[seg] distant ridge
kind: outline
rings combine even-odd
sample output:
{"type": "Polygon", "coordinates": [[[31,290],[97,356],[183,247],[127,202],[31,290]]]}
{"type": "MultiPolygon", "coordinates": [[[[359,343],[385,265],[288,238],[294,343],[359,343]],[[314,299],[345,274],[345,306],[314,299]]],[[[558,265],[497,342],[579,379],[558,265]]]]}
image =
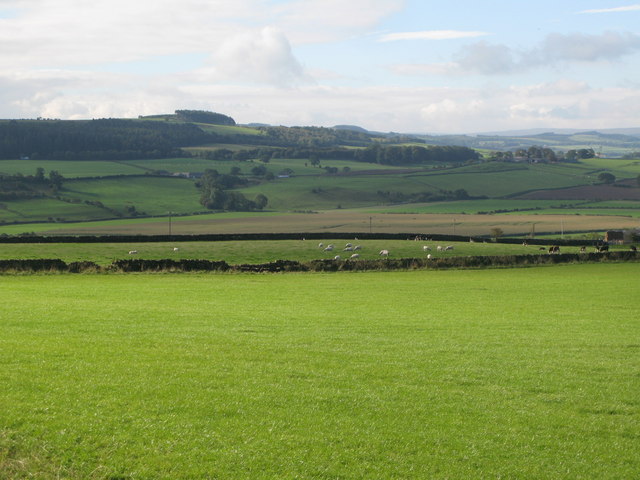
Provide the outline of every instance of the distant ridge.
{"type": "Polygon", "coordinates": [[[580,133],[611,135],[611,134],[626,135],[640,137],[640,127],[636,128],[624,128],[602,129],[569,129],[543,128],[516,130],[471,133],[468,135],[479,136],[507,136],[511,137],[539,135],[544,134],[574,135],[580,133]]]}

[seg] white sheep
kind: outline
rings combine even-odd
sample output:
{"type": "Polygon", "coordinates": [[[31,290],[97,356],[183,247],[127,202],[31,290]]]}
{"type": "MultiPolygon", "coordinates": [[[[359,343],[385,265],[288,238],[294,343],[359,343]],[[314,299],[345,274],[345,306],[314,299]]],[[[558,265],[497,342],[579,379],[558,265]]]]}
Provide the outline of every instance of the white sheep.
{"type": "Polygon", "coordinates": [[[430,255],[429,253],[427,256],[427,260],[428,258],[430,260],[432,257],[431,253],[430,255]]]}
{"type": "Polygon", "coordinates": [[[324,246],[324,245],[321,241],[318,245],[318,248],[323,248],[324,246]]]}
{"type": "Polygon", "coordinates": [[[360,255],[356,253],[353,254],[349,257],[352,259],[356,259],[360,257],[360,255]]]}
{"type": "Polygon", "coordinates": [[[445,247],[445,251],[449,251],[454,249],[454,247],[450,245],[445,247]]]}
{"type": "Polygon", "coordinates": [[[336,255],[334,258],[334,260],[341,260],[341,256],[340,255],[336,255]]]}
{"type": "Polygon", "coordinates": [[[173,250],[175,252],[179,251],[179,248],[178,247],[174,247],[173,250]]]}
{"type": "Polygon", "coordinates": [[[353,246],[351,243],[348,243],[344,246],[348,248],[349,248],[353,246]]]}
{"type": "Polygon", "coordinates": [[[354,245],[354,251],[361,250],[362,247],[360,245],[356,245],[355,247],[354,245]]]}
{"type": "Polygon", "coordinates": [[[133,255],[138,253],[138,251],[136,250],[132,250],[128,252],[130,254],[128,255],[133,255]]]}
{"type": "Polygon", "coordinates": [[[426,245],[424,246],[423,247],[423,251],[431,251],[431,247],[430,247],[426,245]]]}
{"type": "Polygon", "coordinates": [[[437,249],[438,252],[443,251],[443,247],[439,245],[438,244],[437,249]]]}
{"type": "Polygon", "coordinates": [[[384,256],[389,256],[389,251],[385,249],[384,249],[379,252],[379,255],[384,256]]]}
{"type": "Polygon", "coordinates": [[[343,251],[352,251],[354,250],[353,247],[349,246],[345,248],[344,247],[343,251]]]}
{"type": "Polygon", "coordinates": [[[328,252],[333,251],[333,247],[332,245],[328,245],[328,246],[324,248],[325,249],[323,250],[328,252]]]}

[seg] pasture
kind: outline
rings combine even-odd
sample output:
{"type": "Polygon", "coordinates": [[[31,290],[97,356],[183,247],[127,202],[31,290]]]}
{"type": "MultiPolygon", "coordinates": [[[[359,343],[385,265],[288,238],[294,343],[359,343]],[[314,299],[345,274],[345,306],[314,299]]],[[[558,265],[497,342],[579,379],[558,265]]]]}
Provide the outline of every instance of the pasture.
{"type": "Polygon", "coordinates": [[[635,287],[639,264],[608,264],[477,271],[424,271],[385,273],[257,275],[58,275],[0,276],[3,300],[0,306],[0,471],[5,478],[423,478],[636,478],[640,473],[640,324],[637,318],[640,301],[635,287]]]}
{"type": "MultiPolygon", "coordinates": [[[[543,255],[548,255],[548,248],[535,245],[488,243],[398,240],[356,240],[350,239],[300,240],[281,240],[166,242],[116,243],[14,243],[0,244],[0,260],[17,259],[59,259],[67,262],[91,261],[103,266],[110,264],[115,260],[133,258],[152,260],[169,259],[200,259],[214,261],[223,260],[232,265],[269,263],[278,260],[290,260],[304,262],[319,259],[332,259],[337,255],[346,260],[356,252],[360,259],[378,259],[380,250],[388,250],[391,258],[424,258],[428,255],[435,259],[462,256],[543,255]],[[357,250],[347,250],[347,243],[362,247],[357,250]],[[335,246],[331,251],[324,251],[327,245],[335,246]],[[452,250],[438,250],[438,246],[444,248],[450,246],[452,250]],[[130,250],[136,250],[138,254],[130,255],[130,250]],[[431,250],[423,250],[425,245],[431,250]]],[[[579,253],[580,246],[562,246],[561,253],[579,253]]],[[[621,246],[610,246],[611,250],[629,250],[629,245],[621,246]]],[[[594,247],[589,247],[588,252],[595,252],[594,247]]]]}

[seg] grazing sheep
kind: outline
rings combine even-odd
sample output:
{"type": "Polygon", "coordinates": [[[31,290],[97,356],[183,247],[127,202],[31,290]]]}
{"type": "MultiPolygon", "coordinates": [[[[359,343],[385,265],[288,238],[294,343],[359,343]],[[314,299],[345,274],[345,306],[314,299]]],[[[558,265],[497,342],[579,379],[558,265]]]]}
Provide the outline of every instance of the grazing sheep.
{"type": "Polygon", "coordinates": [[[336,255],[334,258],[334,260],[341,260],[341,256],[340,255],[336,255]]]}
{"type": "Polygon", "coordinates": [[[354,250],[352,246],[349,246],[345,248],[344,247],[343,251],[352,251],[354,250]]]}
{"type": "Polygon", "coordinates": [[[353,246],[351,243],[348,243],[344,246],[348,248],[349,248],[353,246]]]}
{"type": "Polygon", "coordinates": [[[333,247],[332,245],[328,245],[328,246],[324,248],[324,251],[329,251],[327,252],[333,251],[333,247]]]}
{"type": "Polygon", "coordinates": [[[443,247],[439,245],[438,244],[437,249],[438,252],[443,251],[443,247]]]}
{"type": "Polygon", "coordinates": [[[389,251],[385,249],[384,249],[379,252],[379,255],[383,256],[387,256],[388,258],[389,254],[389,251]]]}
{"type": "Polygon", "coordinates": [[[353,254],[349,257],[352,259],[356,259],[360,257],[360,255],[356,253],[353,254]]]}
{"type": "Polygon", "coordinates": [[[133,255],[138,253],[138,251],[136,250],[132,250],[128,252],[130,254],[128,255],[133,255]]]}
{"type": "Polygon", "coordinates": [[[335,247],[334,244],[329,244],[328,247],[333,248],[335,247]]]}
{"type": "Polygon", "coordinates": [[[432,257],[431,253],[430,255],[429,253],[427,256],[427,260],[428,258],[430,260],[432,257]]]}
{"type": "Polygon", "coordinates": [[[355,247],[354,245],[354,251],[361,250],[362,247],[360,245],[356,245],[355,247]]]}
{"type": "Polygon", "coordinates": [[[179,248],[178,247],[174,247],[173,250],[175,252],[179,251],[179,248]]]}
{"type": "Polygon", "coordinates": [[[450,246],[446,246],[444,250],[447,251],[453,250],[454,248],[453,246],[449,245],[450,246]]]}
{"type": "Polygon", "coordinates": [[[423,251],[431,251],[431,247],[430,247],[426,245],[424,246],[423,247],[423,251]]]}

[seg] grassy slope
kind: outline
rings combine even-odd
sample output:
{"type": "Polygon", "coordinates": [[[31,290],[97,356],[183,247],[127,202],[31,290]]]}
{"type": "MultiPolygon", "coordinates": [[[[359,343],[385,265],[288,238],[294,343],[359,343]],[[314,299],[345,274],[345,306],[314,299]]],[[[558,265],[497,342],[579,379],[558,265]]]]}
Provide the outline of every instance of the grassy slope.
{"type": "Polygon", "coordinates": [[[640,391],[637,380],[640,299],[633,288],[639,265],[587,265],[510,270],[306,275],[156,275],[32,276],[1,277],[3,296],[0,325],[0,379],[0,470],[9,478],[330,478],[636,478],[640,472],[640,391]]]}

